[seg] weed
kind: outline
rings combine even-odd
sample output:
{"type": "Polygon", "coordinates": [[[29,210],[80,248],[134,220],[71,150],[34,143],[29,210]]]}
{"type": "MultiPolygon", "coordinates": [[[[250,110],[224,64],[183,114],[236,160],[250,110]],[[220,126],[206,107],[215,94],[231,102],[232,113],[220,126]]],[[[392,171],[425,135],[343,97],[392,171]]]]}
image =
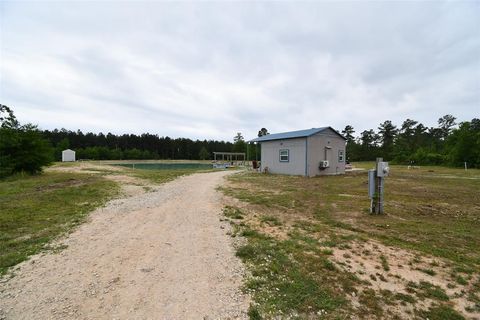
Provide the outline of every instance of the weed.
{"type": "Polygon", "coordinates": [[[256,255],[257,254],[255,249],[256,248],[251,245],[248,244],[238,248],[236,252],[236,256],[246,260],[253,259],[256,255]]]}
{"type": "Polygon", "coordinates": [[[474,268],[469,267],[462,265],[456,265],[454,269],[455,272],[469,274],[473,274],[475,270],[474,269],[474,268]]]}
{"type": "Polygon", "coordinates": [[[268,215],[263,215],[260,217],[260,221],[264,223],[266,223],[270,225],[276,226],[280,226],[281,224],[280,220],[276,217],[268,215]]]}
{"type": "Polygon", "coordinates": [[[388,282],[388,281],[383,274],[378,273],[376,274],[379,279],[384,282],[388,282]]]}
{"type": "Polygon", "coordinates": [[[321,252],[322,254],[327,255],[333,255],[333,250],[329,249],[322,249],[321,252]]]}
{"type": "Polygon", "coordinates": [[[380,257],[381,262],[382,266],[385,271],[389,271],[390,269],[390,268],[387,258],[382,254],[380,257]]]}
{"type": "Polygon", "coordinates": [[[367,288],[360,293],[359,297],[359,301],[362,307],[359,312],[364,315],[369,316],[375,315],[375,316],[379,317],[383,315],[383,310],[380,304],[381,299],[379,299],[376,295],[374,290],[369,288],[367,288]]]}
{"type": "Polygon", "coordinates": [[[251,305],[250,306],[248,310],[248,315],[250,320],[261,320],[262,318],[258,310],[255,306],[251,305]]]}
{"type": "Polygon", "coordinates": [[[228,206],[226,206],[223,210],[224,215],[229,218],[234,219],[243,219],[243,212],[239,209],[234,207],[228,206]]]}
{"type": "Polygon", "coordinates": [[[341,314],[345,300],[330,288],[325,277],[339,279],[344,288],[351,288],[350,282],[355,281],[336,269],[334,264],[321,254],[322,250],[319,245],[318,241],[295,232],[292,233],[289,240],[278,240],[247,229],[242,233],[249,235],[247,244],[238,248],[236,255],[242,259],[250,269],[252,276],[247,279],[245,287],[253,296],[256,303],[255,310],[251,315],[268,314],[284,314],[294,312],[301,314],[325,310],[329,312],[341,314]],[[318,270],[322,270],[322,279],[312,275],[312,270],[318,270]],[[307,252],[319,253],[312,255],[307,252]]]}
{"type": "Polygon", "coordinates": [[[408,287],[418,289],[417,296],[423,298],[430,298],[442,301],[448,301],[449,299],[448,295],[445,292],[441,287],[437,286],[425,281],[421,281],[418,285],[412,282],[408,282],[408,287]]]}
{"type": "Polygon", "coordinates": [[[460,275],[456,275],[455,278],[455,280],[458,284],[463,285],[467,285],[468,283],[468,282],[464,277],[460,275]]]}
{"type": "Polygon", "coordinates": [[[367,256],[369,256],[371,253],[371,251],[369,250],[363,250],[362,253],[367,256]]]}
{"type": "Polygon", "coordinates": [[[418,270],[431,276],[435,276],[436,274],[436,273],[433,269],[429,269],[422,268],[418,269],[418,270]]]}
{"type": "Polygon", "coordinates": [[[420,312],[420,314],[423,318],[433,320],[446,320],[444,319],[453,320],[464,320],[465,318],[449,306],[445,305],[438,305],[431,307],[428,311],[424,311],[420,312]]]}
{"type": "Polygon", "coordinates": [[[329,260],[325,260],[327,259],[323,260],[323,264],[324,268],[330,271],[335,271],[337,269],[333,263],[329,260]]]}
{"type": "Polygon", "coordinates": [[[440,266],[438,262],[435,260],[434,260],[429,264],[433,267],[437,267],[440,266]]]}
{"type": "Polygon", "coordinates": [[[398,300],[403,302],[412,304],[416,303],[416,300],[413,295],[401,293],[396,293],[394,297],[398,300]]]}

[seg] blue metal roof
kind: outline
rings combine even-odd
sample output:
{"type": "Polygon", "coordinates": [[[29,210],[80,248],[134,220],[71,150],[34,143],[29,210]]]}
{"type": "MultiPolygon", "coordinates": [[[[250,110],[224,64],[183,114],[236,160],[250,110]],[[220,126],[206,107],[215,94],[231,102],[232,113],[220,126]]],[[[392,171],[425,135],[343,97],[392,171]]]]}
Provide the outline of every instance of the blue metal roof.
{"type": "Polygon", "coordinates": [[[322,127],[320,128],[314,128],[302,130],[286,132],[282,133],[270,134],[250,140],[250,141],[247,142],[261,142],[275,140],[279,140],[297,138],[307,137],[321,132],[327,129],[331,129],[341,137],[345,139],[344,137],[331,127],[322,127]]]}

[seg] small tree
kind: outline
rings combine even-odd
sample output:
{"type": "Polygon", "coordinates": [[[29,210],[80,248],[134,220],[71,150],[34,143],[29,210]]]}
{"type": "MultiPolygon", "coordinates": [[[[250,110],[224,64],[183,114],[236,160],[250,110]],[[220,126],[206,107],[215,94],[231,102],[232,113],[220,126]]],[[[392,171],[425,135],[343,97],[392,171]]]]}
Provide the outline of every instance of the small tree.
{"type": "Polygon", "coordinates": [[[232,150],[234,152],[241,152],[245,153],[246,151],[247,145],[242,134],[239,131],[236,136],[234,138],[234,144],[232,150]]]}
{"type": "Polygon", "coordinates": [[[244,137],[242,136],[241,132],[237,132],[236,136],[232,139],[234,139],[234,143],[237,143],[239,141],[244,141],[244,137]]]}
{"type": "Polygon", "coordinates": [[[261,128],[258,133],[258,137],[261,137],[269,134],[268,130],[265,128],[261,128]]]}
{"type": "Polygon", "coordinates": [[[381,150],[384,158],[388,159],[392,159],[392,154],[395,141],[398,131],[397,127],[389,120],[386,120],[378,126],[379,132],[378,130],[381,143],[381,150]]]}
{"type": "Polygon", "coordinates": [[[453,115],[448,114],[438,119],[439,130],[440,129],[442,133],[442,140],[446,140],[452,129],[456,124],[456,119],[453,115]]]}
{"type": "Polygon", "coordinates": [[[19,172],[26,172],[30,174],[35,174],[42,171],[42,167],[51,163],[53,156],[53,150],[49,142],[43,138],[37,127],[31,124],[20,125],[16,119],[11,109],[3,105],[0,105],[0,177],[4,177],[19,172]]]}
{"type": "Polygon", "coordinates": [[[354,138],[353,133],[355,133],[354,129],[351,125],[347,125],[344,130],[341,131],[342,135],[346,138],[347,142],[348,143],[352,143],[354,142],[354,138]]]}
{"type": "Polygon", "coordinates": [[[14,115],[13,111],[10,108],[5,105],[0,104],[0,127],[3,128],[8,128],[12,129],[17,128],[19,127],[19,123],[14,115]]]}
{"type": "Polygon", "coordinates": [[[209,155],[209,153],[207,149],[203,146],[202,146],[201,150],[199,152],[199,157],[201,160],[205,160],[210,158],[209,155]]]}

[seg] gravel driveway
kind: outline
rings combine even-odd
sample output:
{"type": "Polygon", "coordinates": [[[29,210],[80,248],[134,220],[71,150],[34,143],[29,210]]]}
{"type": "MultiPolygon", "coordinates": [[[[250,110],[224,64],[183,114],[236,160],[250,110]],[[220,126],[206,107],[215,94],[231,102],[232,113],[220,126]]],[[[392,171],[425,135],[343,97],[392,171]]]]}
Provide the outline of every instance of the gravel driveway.
{"type": "Polygon", "coordinates": [[[69,246],[59,253],[38,255],[20,265],[14,278],[0,282],[0,318],[14,319],[245,319],[249,301],[240,291],[244,271],[241,262],[235,257],[230,238],[226,233],[228,226],[219,220],[222,208],[221,195],[215,189],[229,172],[214,172],[185,176],[157,188],[153,191],[109,202],[106,207],[93,211],[89,220],[60,243],[69,246]]]}

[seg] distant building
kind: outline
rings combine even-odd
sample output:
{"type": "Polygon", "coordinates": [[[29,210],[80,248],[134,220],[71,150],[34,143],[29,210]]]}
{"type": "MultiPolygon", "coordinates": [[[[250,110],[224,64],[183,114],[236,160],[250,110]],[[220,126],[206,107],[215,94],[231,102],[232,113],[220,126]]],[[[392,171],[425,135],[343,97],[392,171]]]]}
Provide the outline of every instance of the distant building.
{"type": "Polygon", "coordinates": [[[62,162],[70,162],[75,161],[75,151],[74,151],[70,149],[67,149],[62,151],[62,162]]]}
{"type": "Polygon", "coordinates": [[[298,175],[308,176],[344,174],[346,156],[345,152],[346,140],[342,135],[330,127],[322,127],[296,131],[265,135],[249,141],[261,144],[261,170],[279,174],[298,175]]]}

